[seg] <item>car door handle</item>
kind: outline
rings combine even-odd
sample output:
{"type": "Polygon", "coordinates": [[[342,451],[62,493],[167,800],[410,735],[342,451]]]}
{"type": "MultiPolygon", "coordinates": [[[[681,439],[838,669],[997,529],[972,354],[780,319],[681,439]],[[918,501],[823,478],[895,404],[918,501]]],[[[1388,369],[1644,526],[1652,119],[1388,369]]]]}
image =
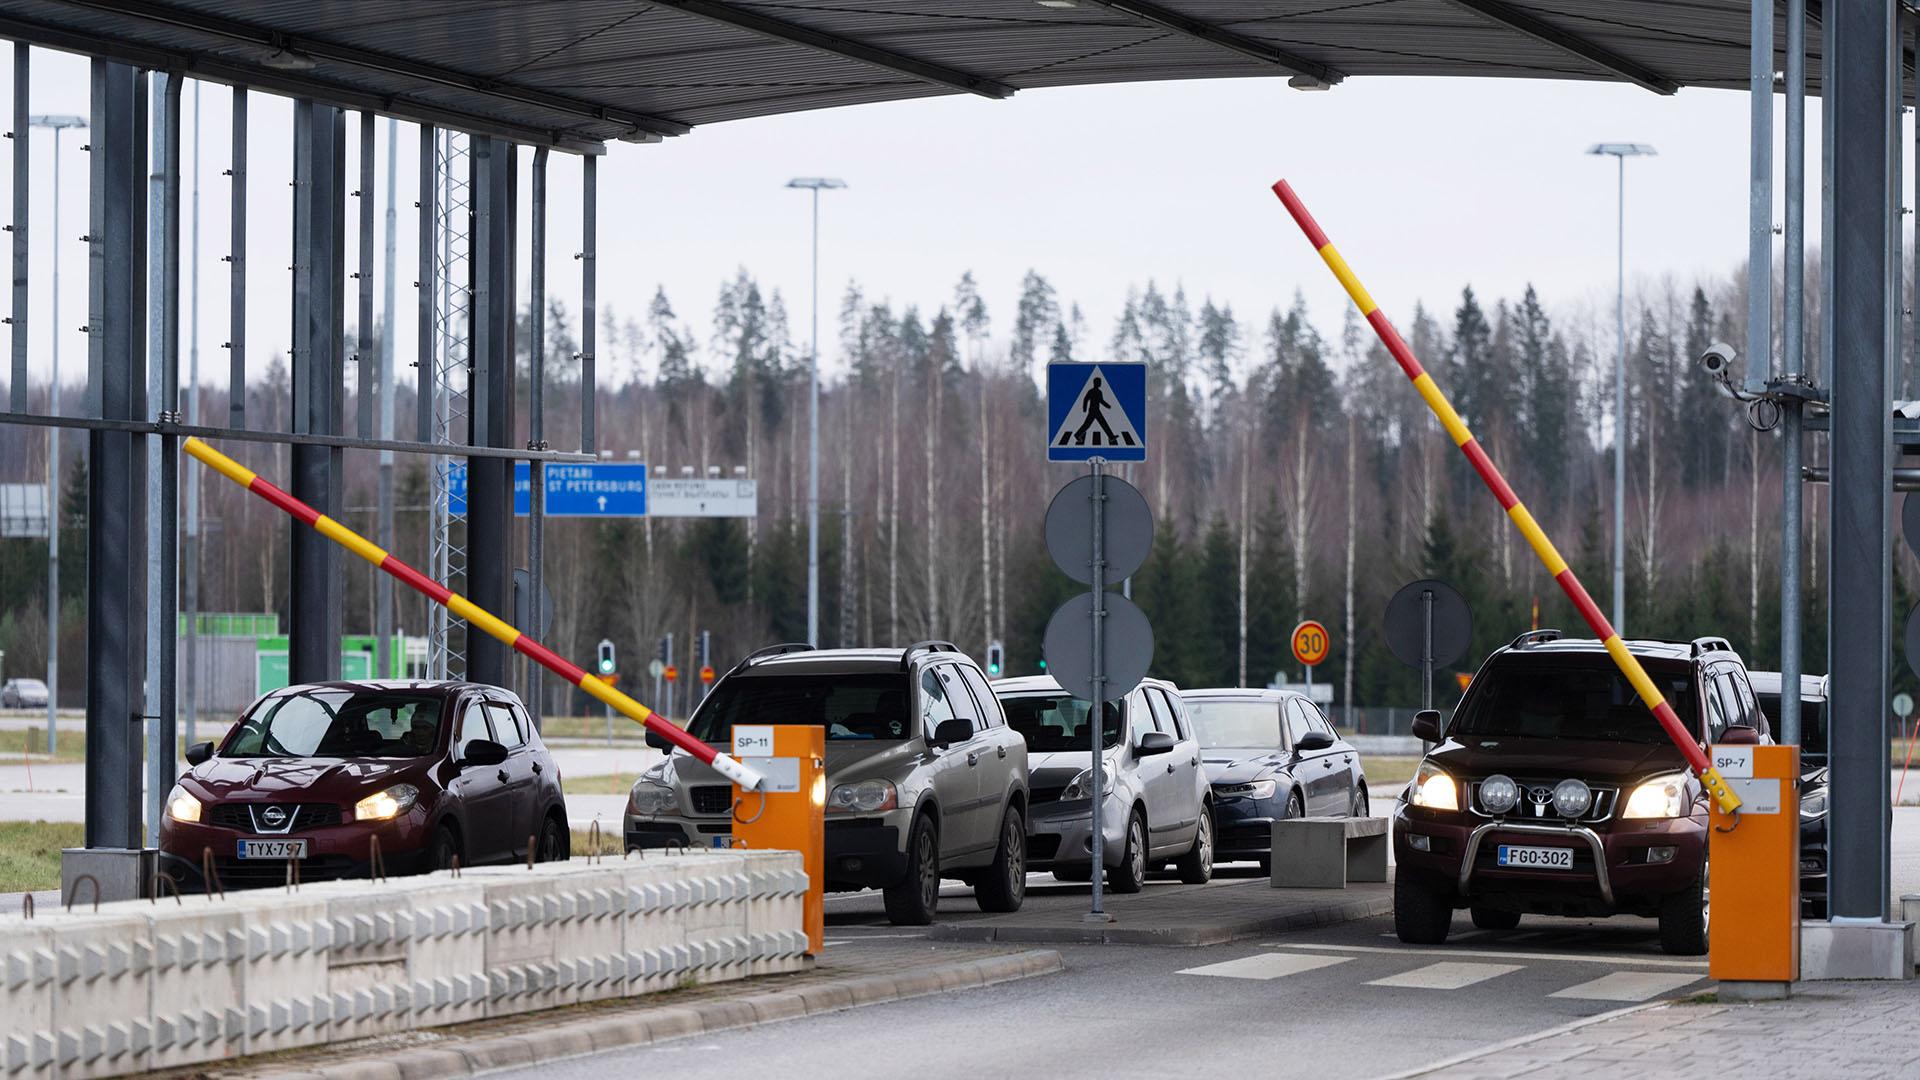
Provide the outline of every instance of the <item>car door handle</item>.
{"type": "Polygon", "coordinates": [[[976,766],[978,761],[979,756],[977,751],[969,751],[967,757],[967,762],[970,767],[976,766]]]}
{"type": "Polygon", "coordinates": [[[496,774],[498,780],[503,783],[507,782],[509,778],[507,771],[503,769],[499,769],[496,774]]]}
{"type": "Polygon", "coordinates": [[[532,765],[532,770],[535,774],[539,774],[543,773],[543,769],[540,763],[534,762],[532,765]]]}
{"type": "Polygon", "coordinates": [[[1168,763],[1166,767],[1166,771],[1170,774],[1175,772],[1175,765],[1172,763],[1168,763]]]}
{"type": "Polygon", "coordinates": [[[1006,758],[1007,752],[1005,745],[997,746],[997,756],[1002,759],[1006,758]]]}

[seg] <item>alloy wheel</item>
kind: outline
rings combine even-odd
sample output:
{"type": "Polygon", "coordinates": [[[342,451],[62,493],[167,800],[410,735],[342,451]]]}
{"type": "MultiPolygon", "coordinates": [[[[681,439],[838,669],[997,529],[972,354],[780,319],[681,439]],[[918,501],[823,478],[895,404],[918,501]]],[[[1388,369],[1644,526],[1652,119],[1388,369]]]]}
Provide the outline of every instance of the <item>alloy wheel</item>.
{"type": "Polygon", "coordinates": [[[926,908],[930,911],[937,904],[940,878],[937,860],[937,853],[931,830],[922,830],[920,834],[918,858],[920,873],[920,886],[922,898],[926,908]]]}

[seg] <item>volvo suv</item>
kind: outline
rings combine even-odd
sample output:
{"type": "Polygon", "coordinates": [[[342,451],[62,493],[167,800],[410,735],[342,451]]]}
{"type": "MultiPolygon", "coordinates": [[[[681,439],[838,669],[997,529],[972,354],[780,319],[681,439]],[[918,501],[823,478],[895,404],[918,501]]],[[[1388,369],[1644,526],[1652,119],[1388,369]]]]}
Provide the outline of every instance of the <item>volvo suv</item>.
{"type": "MultiPolygon", "coordinates": [[[[897,925],[927,925],[936,914],[942,877],[970,884],[982,911],[1014,911],[1023,903],[1026,874],[1028,763],[1026,743],[1007,721],[979,666],[950,643],[931,640],[900,649],[813,650],[804,645],[778,645],[754,653],[719,680],[688,722],[690,734],[728,751],[734,724],[814,724],[825,728],[827,781],[825,856],[828,891],[882,889],[888,916],[897,925]]],[[[682,752],[672,752],[633,784],[623,824],[627,849],[676,846],[725,846],[732,833],[732,790],[726,778],[682,752]]],[[[649,733],[649,744],[671,751],[664,738],[649,733]]]]}
{"type": "MultiPolygon", "coordinates": [[[[1427,945],[1445,941],[1455,909],[1466,907],[1480,929],[1510,929],[1524,913],[1588,917],[1627,914],[1658,917],[1660,944],[1671,954],[1698,955],[1708,944],[1708,800],[1677,749],[1598,641],[1566,639],[1547,629],[1523,635],[1485,661],[1444,730],[1436,710],[1417,714],[1413,733],[1437,745],[1425,756],[1395,808],[1395,924],[1400,940],[1427,945]]],[[[1742,660],[1721,637],[1677,643],[1636,640],[1627,644],[1697,743],[1771,741],[1742,660]]]]}

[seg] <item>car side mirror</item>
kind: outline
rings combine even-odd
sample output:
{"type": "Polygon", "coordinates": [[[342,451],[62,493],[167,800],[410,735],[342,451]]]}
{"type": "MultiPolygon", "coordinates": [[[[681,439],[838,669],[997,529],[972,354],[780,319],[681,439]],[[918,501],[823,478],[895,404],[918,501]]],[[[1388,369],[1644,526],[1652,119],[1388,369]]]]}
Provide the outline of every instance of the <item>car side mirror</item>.
{"type": "Polygon", "coordinates": [[[493,740],[477,739],[467,743],[460,765],[464,767],[478,767],[495,766],[505,762],[508,756],[507,747],[493,740]]]}
{"type": "Polygon", "coordinates": [[[1427,709],[1417,712],[1412,720],[1411,733],[1424,741],[1436,743],[1442,741],[1441,717],[1438,710],[1427,709]]]}
{"type": "Polygon", "coordinates": [[[1299,738],[1295,743],[1296,750],[1304,752],[1325,750],[1333,747],[1334,739],[1330,735],[1322,731],[1310,730],[1299,738]]]}
{"type": "Polygon", "coordinates": [[[190,766],[197,766],[212,758],[214,750],[214,744],[209,741],[190,745],[185,752],[185,759],[190,766]]]}
{"type": "Polygon", "coordinates": [[[644,742],[648,747],[664,751],[671,752],[674,748],[674,744],[664,735],[650,728],[644,730],[644,742]]]}
{"type": "Polygon", "coordinates": [[[1146,757],[1166,754],[1175,750],[1176,740],[1172,735],[1161,731],[1150,731],[1141,735],[1134,748],[1135,757],[1146,757]]]}
{"type": "Polygon", "coordinates": [[[929,744],[937,748],[944,748],[969,741],[973,736],[973,723],[970,719],[960,718],[951,718],[940,722],[936,727],[929,744]]]}

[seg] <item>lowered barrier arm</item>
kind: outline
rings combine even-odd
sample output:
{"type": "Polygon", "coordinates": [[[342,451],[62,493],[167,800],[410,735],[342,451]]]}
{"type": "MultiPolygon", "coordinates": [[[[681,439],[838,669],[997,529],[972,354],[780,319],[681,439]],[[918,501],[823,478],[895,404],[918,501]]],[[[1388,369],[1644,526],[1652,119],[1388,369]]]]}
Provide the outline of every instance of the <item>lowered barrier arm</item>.
{"type": "Polygon", "coordinates": [[[573,664],[505,622],[404,563],[349,528],[290,495],[196,437],[188,437],[181,446],[186,453],[315,530],[495,638],[624,715],[666,738],[675,746],[708,765],[744,790],[760,790],[765,780],[760,772],[726,754],[720,753],[625,694],[573,664]]]}
{"type": "Polygon", "coordinates": [[[1458,414],[1284,179],[1273,184],[1273,190],[1424,400],[1551,574],[1678,749],[1723,814],[1736,815],[1742,804],[1637,660],[1633,656],[1541,527],[1521,502],[1458,414]]]}

